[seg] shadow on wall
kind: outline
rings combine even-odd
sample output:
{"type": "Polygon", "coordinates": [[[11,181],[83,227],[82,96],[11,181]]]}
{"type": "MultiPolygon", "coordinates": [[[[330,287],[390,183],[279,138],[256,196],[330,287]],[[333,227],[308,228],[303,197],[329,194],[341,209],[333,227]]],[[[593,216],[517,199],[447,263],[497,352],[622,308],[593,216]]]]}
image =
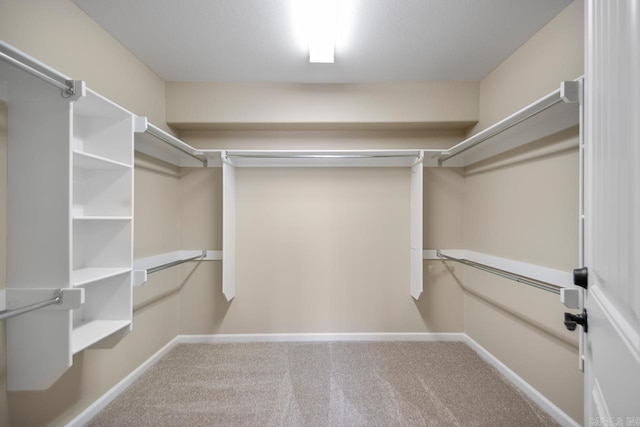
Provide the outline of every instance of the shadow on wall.
{"type": "MultiPolygon", "coordinates": [[[[463,273],[458,273],[469,267],[456,266],[452,268],[454,263],[444,261],[436,261],[442,263],[445,267],[442,274],[449,274],[461,288],[465,295],[465,298],[469,297],[474,298],[486,304],[515,322],[526,328],[530,328],[556,342],[561,345],[575,350],[578,347],[574,337],[565,335],[559,332],[558,328],[553,328],[534,317],[517,309],[501,300],[500,297],[492,297],[490,292],[484,292],[473,285],[465,284],[460,277],[463,273]]],[[[519,284],[515,284],[507,279],[497,277],[489,276],[483,278],[508,289],[512,289],[516,285],[521,293],[528,289],[534,292],[544,292],[526,287],[526,285],[519,284]]],[[[558,324],[561,324],[562,317],[560,315],[565,309],[557,296],[558,324]]],[[[495,295],[502,295],[507,292],[500,292],[495,295]]],[[[467,274],[467,276],[475,276],[467,274]]]]}
{"type": "MultiPolygon", "coordinates": [[[[175,294],[179,294],[182,290],[196,273],[201,264],[213,261],[196,261],[186,274],[183,280],[181,280],[179,285],[169,290],[155,295],[145,300],[134,306],[134,312],[144,308],[168,297],[175,294]]],[[[222,298],[216,298],[215,317],[215,324],[219,324],[225,316],[232,302],[222,298]]],[[[222,285],[221,270],[219,276],[215,282],[215,292],[222,296],[222,285]]]]}
{"type": "MultiPolygon", "coordinates": [[[[212,334],[217,334],[223,324],[225,318],[233,300],[227,301],[226,297],[224,296],[222,288],[223,284],[221,263],[216,263],[220,266],[215,273],[216,280],[214,280],[213,288],[214,295],[216,296],[213,300],[213,310],[207,312],[206,314],[211,317],[211,321],[210,325],[212,334]]],[[[188,281],[195,271],[195,267],[189,274],[183,283],[183,286],[188,281]]]]}
{"type": "Polygon", "coordinates": [[[546,137],[479,162],[464,169],[464,176],[467,177],[484,173],[489,173],[524,164],[533,161],[541,161],[551,158],[567,151],[576,150],[579,144],[579,127],[576,126],[546,137]]]}
{"type": "Polygon", "coordinates": [[[179,295],[179,302],[180,306],[178,334],[184,335],[215,334],[219,333],[233,301],[227,301],[222,291],[222,263],[218,261],[199,261],[193,265],[185,263],[180,271],[180,285],[171,292],[179,295]]]}
{"type": "Polygon", "coordinates": [[[447,268],[445,264],[436,260],[424,261],[424,285],[423,292],[417,301],[413,300],[415,306],[425,326],[425,330],[432,332],[464,332],[463,291],[464,287],[461,280],[447,268]]]}

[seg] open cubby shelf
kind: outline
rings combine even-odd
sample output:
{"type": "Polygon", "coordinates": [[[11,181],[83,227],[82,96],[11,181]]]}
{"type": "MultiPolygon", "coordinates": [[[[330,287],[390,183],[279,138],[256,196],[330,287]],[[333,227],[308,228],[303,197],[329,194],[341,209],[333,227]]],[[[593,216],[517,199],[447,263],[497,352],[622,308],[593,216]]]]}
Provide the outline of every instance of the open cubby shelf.
{"type": "Polygon", "coordinates": [[[131,288],[133,216],[133,115],[89,90],[87,95],[73,104],[73,162],[72,177],[73,181],[72,202],[72,286],[85,289],[85,302],[80,308],[73,310],[71,340],[72,353],[76,353],[103,340],[126,327],[130,327],[132,316],[132,292],[131,288]]]}
{"type": "Polygon", "coordinates": [[[129,273],[133,270],[130,268],[83,268],[81,269],[73,270],[72,275],[72,282],[74,286],[80,286],[112,277],[129,273]]]}
{"type": "Polygon", "coordinates": [[[75,354],[85,349],[115,333],[131,325],[131,321],[127,320],[95,320],[80,324],[74,328],[72,334],[72,353],[75,354]]]}

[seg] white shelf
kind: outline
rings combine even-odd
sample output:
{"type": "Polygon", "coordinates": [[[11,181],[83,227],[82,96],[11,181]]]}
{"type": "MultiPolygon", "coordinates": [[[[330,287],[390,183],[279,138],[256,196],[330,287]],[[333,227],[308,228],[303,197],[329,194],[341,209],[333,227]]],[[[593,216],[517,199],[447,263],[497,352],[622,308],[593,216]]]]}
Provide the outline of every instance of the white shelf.
{"type": "Polygon", "coordinates": [[[132,216],[82,216],[78,215],[73,217],[74,220],[85,221],[128,221],[132,220],[132,216]]]}
{"type": "Polygon", "coordinates": [[[111,170],[132,169],[132,166],[124,163],[96,155],[77,150],[74,150],[73,154],[74,156],[73,161],[74,167],[93,170],[111,170]]]}
{"type": "Polygon", "coordinates": [[[133,270],[130,268],[83,268],[85,269],[74,270],[72,273],[72,280],[73,286],[79,286],[127,273],[133,270]]]}
{"type": "MultiPolygon", "coordinates": [[[[519,261],[476,252],[467,250],[457,249],[441,249],[442,253],[449,256],[482,264],[500,270],[554,285],[558,287],[569,288],[574,287],[572,273],[565,271],[519,261]]],[[[423,250],[423,260],[441,260],[442,258],[438,256],[437,250],[423,250]]]]}
{"type": "Polygon", "coordinates": [[[72,330],[72,353],[74,354],[96,343],[114,333],[126,327],[130,327],[131,321],[127,320],[96,320],[81,324],[72,330]]]}
{"type": "Polygon", "coordinates": [[[73,287],[85,289],[85,303],[73,311],[71,343],[72,351],[76,353],[99,342],[101,346],[113,346],[124,336],[116,333],[131,325],[132,315],[132,288],[133,176],[133,132],[134,120],[131,114],[110,101],[89,90],[87,95],[73,104],[73,191],[72,216],[73,222],[72,245],[73,287]]]}
{"type": "Polygon", "coordinates": [[[436,157],[449,166],[467,166],[521,146],[544,138],[579,125],[580,121],[581,95],[581,78],[575,81],[563,82],[561,88],[552,92],[495,124],[457,144],[436,157]],[[447,160],[455,156],[455,160],[447,160]]]}
{"type": "Polygon", "coordinates": [[[88,88],[86,90],[86,96],[79,98],[74,104],[74,116],[77,118],[87,118],[91,119],[98,118],[103,118],[115,121],[131,118],[134,115],[117,104],[88,88]]]}
{"type": "Polygon", "coordinates": [[[135,151],[137,151],[171,164],[181,167],[203,167],[203,163],[200,159],[207,159],[209,167],[215,165],[210,163],[213,159],[216,166],[220,166],[220,158],[219,154],[213,157],[205,156],[203,152],[193,147],[150,123],[147,123],[145,118],[139,118],[145,120],[144,129],[137,129],[134,138],[135,151]]]}

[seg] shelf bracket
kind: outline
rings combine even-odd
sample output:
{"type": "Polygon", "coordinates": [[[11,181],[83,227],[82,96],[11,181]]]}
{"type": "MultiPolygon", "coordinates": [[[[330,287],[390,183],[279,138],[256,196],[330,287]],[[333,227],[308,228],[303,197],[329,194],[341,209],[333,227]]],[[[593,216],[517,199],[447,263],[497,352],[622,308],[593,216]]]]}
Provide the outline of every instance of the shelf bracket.
{"type": "Polygon", "coordinates": [[[66,84],[68,88],[62,90],[62,96],[67,99],[71,101],[76,101],[80,98],[86,96],[86,85],[84,81],[80,80],[67,80],[66,84]]]}
{"type": "Polygon", "coordinates": [[[581,90],[581,86],[580,81],[562,81],[560,88],[560,96],[563,101],[567,103],[575,103],[580,102],[581,97],[580,94],[581,90]]]}
{"type": "Polygon", "coordinates": [[[32,311],[37,310],[70,310],[78,308],[84,303],[84,288],[73,288],[53,289],[49,288],[41,289],[37,288],[25,289],[15,289],[9,288],[5,290],[6,302],[6,309],[0,312],[0,320],[12,317],[32,311]]]}
{"type": "Polygon", "coordinates": [[[190,261],[218,260],[222,260],[222,251],[212,250],[182,250],[135,260],[132,279],[132,284],[134,287],[143,285],[147,280],[149,274],[190,261]]]}

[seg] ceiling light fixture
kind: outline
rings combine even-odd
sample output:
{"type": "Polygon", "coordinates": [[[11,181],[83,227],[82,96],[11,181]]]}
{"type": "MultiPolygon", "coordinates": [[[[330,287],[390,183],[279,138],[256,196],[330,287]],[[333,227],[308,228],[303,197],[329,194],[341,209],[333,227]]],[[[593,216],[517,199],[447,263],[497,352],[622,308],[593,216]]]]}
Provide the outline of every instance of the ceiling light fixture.
{"type": "Polygon", "coordinates": [[[312,63],[334,63],[338,12],[338,0],[304,0],[306,7],[306,24],[309,52],[309,61],[312,63]]]}

